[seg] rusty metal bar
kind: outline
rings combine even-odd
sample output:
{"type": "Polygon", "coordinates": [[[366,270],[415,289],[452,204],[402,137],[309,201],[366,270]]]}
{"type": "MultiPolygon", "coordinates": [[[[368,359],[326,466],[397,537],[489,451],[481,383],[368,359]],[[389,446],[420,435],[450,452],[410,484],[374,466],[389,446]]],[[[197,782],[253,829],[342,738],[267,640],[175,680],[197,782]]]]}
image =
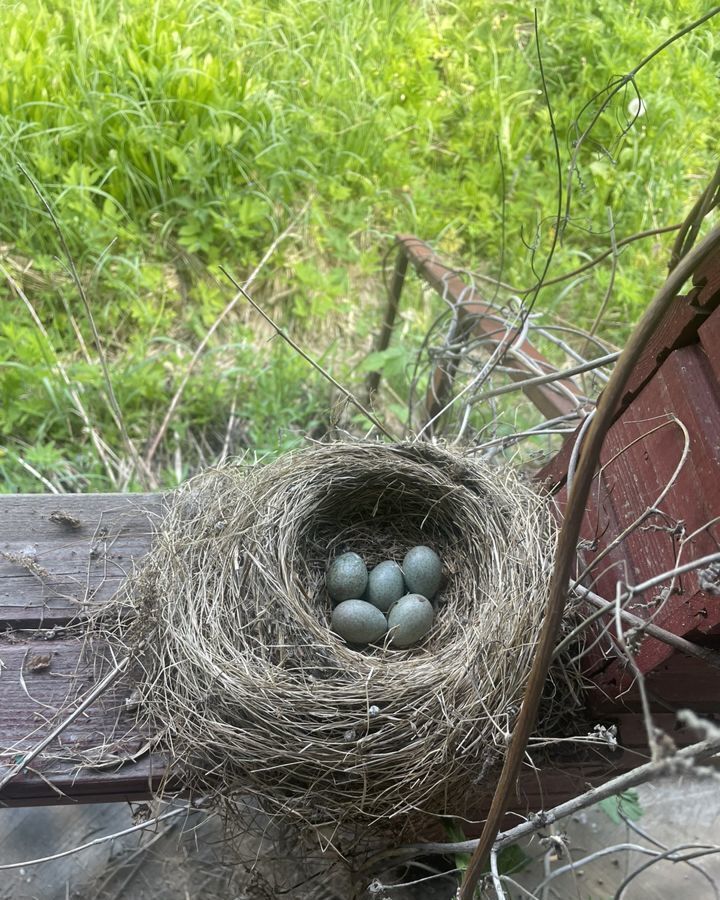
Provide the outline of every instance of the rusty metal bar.
{"type": "MultiPolygon", "coordinates": [[[[399,250],[397,255],[384,319],[375,348],[375,352],[382,352],[388,348],[398,311],[401,295],[408,266],[408,257],[404,245],[400,244],[399,250]]],[[[368,374],[366,382],[367,395],[368,401],[372,400],[373,395],[377,392],[381,377],[381,371],[373,371],[368,374]]]]}

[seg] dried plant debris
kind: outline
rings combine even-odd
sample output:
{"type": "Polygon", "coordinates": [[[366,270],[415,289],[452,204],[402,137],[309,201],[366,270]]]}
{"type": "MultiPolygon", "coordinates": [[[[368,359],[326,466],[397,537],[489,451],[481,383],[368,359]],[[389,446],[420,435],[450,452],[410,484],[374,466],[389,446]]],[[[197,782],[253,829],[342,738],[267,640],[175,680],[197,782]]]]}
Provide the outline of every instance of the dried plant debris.
{"type": "Polygon", "coordinates": [[[81,527],[81,520],[67,511],[58,509],[50,513],[49,520],[55,524],[63,526],[72,529],[76,529],[81,527]]]}

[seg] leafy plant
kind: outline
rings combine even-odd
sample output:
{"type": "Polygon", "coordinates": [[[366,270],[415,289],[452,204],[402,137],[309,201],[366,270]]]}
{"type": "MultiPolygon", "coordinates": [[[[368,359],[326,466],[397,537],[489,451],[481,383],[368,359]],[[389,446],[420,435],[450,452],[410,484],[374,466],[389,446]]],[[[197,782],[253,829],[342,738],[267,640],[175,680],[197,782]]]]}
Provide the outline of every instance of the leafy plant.
{"type": "Polygon", "coordinates": [[[605,799],[599,802],[598,806],[615,824],[619,825],[622,821],[622,817],[635,821],[642,817],[643,811],[636,791],[630,790],[605,799]]]}
{"type": "MultiPolygon", "coordinates": [[[[397,334],[384,357],[360,365],[379,323],[382,254],[395,232],[414,232],[467,263],[522,288],[534,282],[533,266],[548,250],[557,189],[547,110],[541,95],[530,4],[469,0],[407,4],[396,0],[259,2],[180,0],[149,4],[138,0],[24,0],[15,4],[3,36],[3,66],[0,72],[0,264],[0,442],[7,490],[45,490],[56,463],[68,488],[140,487],[117,474],[124,466],[101,458],[97,436],[116,455],[124,453],[107,401],[88,324],[52,224],[17,164],[31,172],[56,212],[89,297],[128,433],[142,450],[156,432],[193,352],[229,301],[229,291],[216,267],[221,261],[243,278],[307,199],[311,204],[263,271],[256,289],[277,320],[350,386],[360,386],[370,365],[385,366],[389,415],[400,420],[414,356],[438,302],[419,292],[406,292],[397,334]],[[41,444],[53,449],[30,464],[26,448],[41,444]],[[77,406],[80,401],[97,434],[93,435],[77,406]]],[[[571,218],[549,274],[564,272],[609,245],[606,208],[612,206],[618,236],[680,220],[695,198],[698,182],[709,174],[719,135],[715,104],[717,46],[711,26],[678,41],[640,74],[646,113],[635,121],[628,120],[629,93],[613,102],[579,155],[571,218]]],[[[264,449],[284,447],[329,418],[329,389],[274,344],[247,311],[239,307],[219,328],[188,384],[158,457],[160,484],[170,484],[223,447],[228,420],[244,422],[236,450],[255,442],[264,449]]],[[[628,6],[619,0],[559,0],[540,9],[540,37],[566,170],[575,136],[595,107],[582,107],[612,76],[627,70],[674,30],[705,10],[699,0],[660,0],[628,6]]],[[[604,320],[605,336],[620,342],[666,265],[668,236],[624,248],[613,302],[604,320]]],[[[593,321],[608,280],[602,267],[566,285],[543,290],[538,305],[586,327],[593,321]]]]}

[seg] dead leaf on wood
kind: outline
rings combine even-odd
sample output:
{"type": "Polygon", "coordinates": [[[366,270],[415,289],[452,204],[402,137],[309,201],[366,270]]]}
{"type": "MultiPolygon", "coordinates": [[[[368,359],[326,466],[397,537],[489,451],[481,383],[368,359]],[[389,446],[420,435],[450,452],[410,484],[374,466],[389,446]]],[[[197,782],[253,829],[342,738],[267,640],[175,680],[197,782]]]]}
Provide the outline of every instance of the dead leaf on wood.
{"type": "Polygon", "coordinates": [[[49,519],[53,523],[72,528],[78,528],[82,525],[80,519],[68,512],[63,510],[55,510],[50,514],[49,519]]]}
{"type": "Polygon", "coordinates": [[[30,656],[26,664],[26,671],[33,672],[40,672],[49,669],[51,662],[51,654],[35,654],[30,656]]]}

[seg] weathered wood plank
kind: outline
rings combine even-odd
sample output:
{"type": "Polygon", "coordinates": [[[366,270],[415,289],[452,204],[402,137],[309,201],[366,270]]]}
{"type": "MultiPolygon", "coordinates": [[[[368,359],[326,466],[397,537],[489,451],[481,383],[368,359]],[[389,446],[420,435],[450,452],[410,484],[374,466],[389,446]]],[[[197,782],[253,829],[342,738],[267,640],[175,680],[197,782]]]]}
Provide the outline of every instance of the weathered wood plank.
{"type": "MultiPolygon", "coordinates": [[[[127,688],[121,684],[96,701],[52,743],[0,792],[0,805],[17,806],[117,800],[137,801],[149,798],[162,780],[166,764],[161,755],[149,752],[146,737],[133,730],[133,715],[126,705],[127,688]],[[93,765],[99,758],[102,747],[103,768],[93,765]]],[[[97,680],[92,657],[81,657],[82,641],[78,638],[50,638],[51,631],[44,638],[0,638],[0,660],[2,664],[3,711],[0,752],[0,777],[69,714],[97,680]]],[[[512,808],[519,811],[550,806],[566,798],[586,782],[601,783],[613,774],[629,769],[647,756],[644,734],[633,725],[636,715],[611,709],[597,715],[599,724],[618,724],[622,750],[562,750],[557,762],[549,762],[540,779],[532,770],[524,770],[512,808]]],[[[661,713],[671,727],[671,713],[661,713]]],[[[474,809],[476,815],[484,814],[482,809],[474,809]]]]}
{"type": "Polygon", "coordinates": [[[628,383],[620,409],[625,409],[654,375],[673,350],[697,343],[699,328],[720,305],[720,255],[714,255],[705,260],[693,275],[693,286],[685,296],[676,298],[673,305],[650,340],[628,383]]]}
{"type": "Polygon", "coordinates": [[[96,495],[0,495],[0,626],[23,627],[49,627],[63,625],[90,605],[101,603],[111,597],[135,564],[149,549],[152,530],[152,519],[160,513],[162,502],[161,494],[96,495]]]}
{"type": "MultiPolygon", "coordinates": [[[[580,536],[579,559],[590,564],[644,512],[654,505],[682,457],[685,443],[684,432],[673,416],[684,423],[689,435],[689,454],[671,489],[646,521],[592,569],[586,584],[603,597],[614,599],[618,582],[634,585],[675,566],[681,537],[697,532],[684,546],[682,562],[715,552],[720,544],[720,525],[716,523],[703,527],[720,513],[720,387],[704,350],[697,344],[675,350],[632,404],[609,430],[601,454],[601,470],[594,482],[580,536]]],[[[628,607],[629,611],[681,636],[715,629],[720,623],[720,599],[700,591],[697,572],[680,577],[675,592],[663,602],[653,602],[653,597],[641,596],[628,607]]],[[[620,660],[607,658],[609,639],[604,639],[586,654],[587,673],[615,697],[625,690],[633,679],[620,660]]],[[[645,637],[636,651],[636,660],[642,672],[649,672],[674,652],[667,644],[645,637]]],[[[560,519],[566,505],[566,488],[562,485],[555,497],[560,519]]],[[[562,457],[567,468],[568,448],[562,457]]],[[[555,479],[552,468],[544,473],[555,479]]],[[[661,596],[662,585],[652,595],[661,596]]]]}
{"type": "MultiPolygon", "coordinates": [[[[140,799],[147,797],[153,785],[157,785],[165,767],[162,758],[150,753],[146,736],[135,731],[133,713],[126,703],[129,688],[120,682],[101,695],[0,792],[0,804],[55,803],[75,800],[140,799]]],[[[75,637],[53,638],[54,631],[47,631],[43,637],[24,638],[10,632],[0,638],[0,684],[2,688],[2,713],[0,721],[0,778],[72,712],[98,681],[97,662],[102,649],[82,655],[82,639],[75,637]]]]}
{"type": "MultiPolygon", "coordinates": [[[[631,404],[675,349],[697,344],[699,339],[715,368],[715,376],[720,382],[720,254],[707,259],[694,275],[692,286],[687,294],[676,298],[672,308],[651,340],[629,381],[623,398],[616,412],[616,420],[620,419],[631,404]]],[[[553,493],[560,491],[566,478],[569,461],[578,431],[568,437],[559,453],[551,459],[538,475],[538,481],[553,493]]]]}
{"type": "MultiPolygon", "coordinates": [[[[608,478],[612,477],[611,500],[622,530],[647,508],[652,507],[682,458],[685,438],[681,427],[669,417],[670,411],[687,428],[690,451],[670,490],[644,524],[625,539],[623,551],[627,559],[627,574],[618,574],[635,584],[675,566],[682,537],[697,532],[684,544],[682,562],[715,552],[720,542],[719,523],[710,524],[720,511],[720,389],[701,349],[697,345],[674,352],[621,421],[612,428],[603,450],[604,462],[617,454],[605,470],[608,478]],[[665,425],[651,433],[656,425],[665,425]]],[[[639,597],[627,609],[680,636],[715,628],[720,622],[720,599],[700,590],[697,571],[680,576],[674,592],[665,599],[661,585],[650,595],[639,597]]],[[[673,653],[666,644],[646,637],[636,652],[636,661],[642,672],[650,672],[673,653]]],[[[618,661],[606,671],[601,681],[611,681],[622,690],[624,678],[618,677],[621,665],[618,661]]],[[[616,579],[612,576],[599,582],[598,593],[613,598],[616,579]]]]}

